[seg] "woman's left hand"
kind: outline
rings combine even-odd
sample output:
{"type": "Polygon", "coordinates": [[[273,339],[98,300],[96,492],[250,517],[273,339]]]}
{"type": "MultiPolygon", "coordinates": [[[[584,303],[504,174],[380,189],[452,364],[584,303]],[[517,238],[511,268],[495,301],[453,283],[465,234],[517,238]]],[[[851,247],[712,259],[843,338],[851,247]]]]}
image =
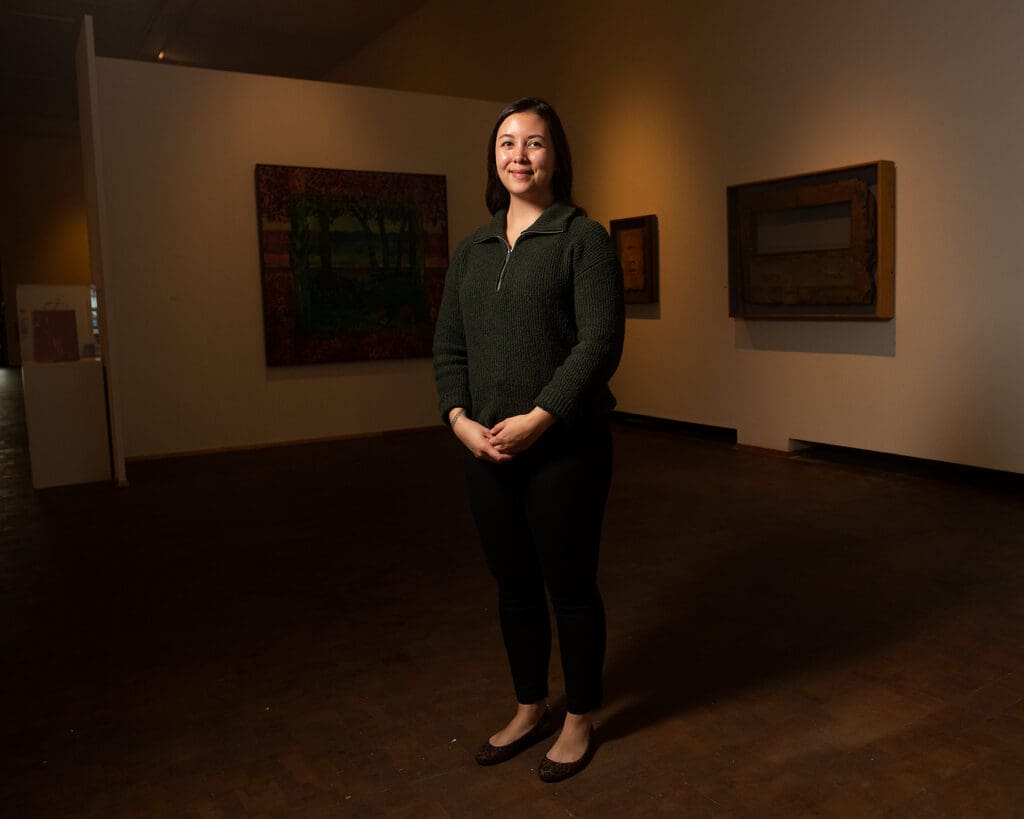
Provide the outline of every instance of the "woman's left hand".
{"type": "Polygon", "coordinates": [[[535,407],[530,413],[510,417],[501,421],[490,429],[490,442],[496,450],[504,454],[515,455],[528,449],[557,419],[555,415],[539,407],[535,407]]]}

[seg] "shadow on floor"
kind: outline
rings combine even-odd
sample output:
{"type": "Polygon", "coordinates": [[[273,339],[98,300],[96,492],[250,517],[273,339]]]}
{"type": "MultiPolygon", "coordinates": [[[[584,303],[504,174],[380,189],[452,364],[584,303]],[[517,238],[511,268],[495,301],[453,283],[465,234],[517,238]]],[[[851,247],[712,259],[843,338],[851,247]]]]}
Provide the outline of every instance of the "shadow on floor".
{"type": "Polygon", "coordinates": [[[998,593],[998,580],[977,567],[986,543],[978,537],[977,522],[948,510],[943,499],[975,491],[969,486],[935,482],[922,494],[920,483],[895,481],[889,476],[819,463],[794,464],[790,459],[734,451],[732,469],[705,469],[697,462],[710,450],[690,443],[682,470],[669,455],[649,449],[642,464],[628,452],[615,477],[619,491],[607,520],[606,553],[623,552],[632,570],[602,579],[612,625],[620,614],[634,626],[628,633],[612,633],[606,670],[606,712],[601,733],[607,740],[622,737],[740,691],[877,651],[952,614],[968,590],[998,593]],[[645,472],[657,472],[660,484],[673,469],[679,473],[673,492],[651,497],[641,492],[645,472]]]}

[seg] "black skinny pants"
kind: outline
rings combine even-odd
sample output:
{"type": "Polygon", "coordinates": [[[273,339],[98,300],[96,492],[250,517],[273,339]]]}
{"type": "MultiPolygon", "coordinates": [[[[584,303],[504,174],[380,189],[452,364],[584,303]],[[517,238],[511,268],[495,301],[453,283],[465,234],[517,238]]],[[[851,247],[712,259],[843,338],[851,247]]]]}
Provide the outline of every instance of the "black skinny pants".
{"type": "Polygon", "coordinates": [[[478,461],[467,453],[466,470],[470,501],[488,566],[497,581],[500,622],[518,702],[531,704],[547,697],[552,635],[544,586],[550,593],[557,624],[568,711],[575,714],[588,713],[601,705],[606,632],[604,606],[596,584],[602,518],[611,478],[612,445],[606,420],[582,430],[570,430],[560,424],[550,427],[534,445],[505,464],[478,461]]]}

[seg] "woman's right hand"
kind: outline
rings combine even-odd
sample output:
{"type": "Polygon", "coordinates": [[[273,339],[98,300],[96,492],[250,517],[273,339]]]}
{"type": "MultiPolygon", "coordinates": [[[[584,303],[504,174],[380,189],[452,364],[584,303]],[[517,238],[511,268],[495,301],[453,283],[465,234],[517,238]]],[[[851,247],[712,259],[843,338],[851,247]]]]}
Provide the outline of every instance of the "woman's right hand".
{"type": "Polygon", "coordinates": [[[472,419],[462,416],[457,422],[453,428],[454,433],[472,454],[479,460],[489,461],[493,463],[504,463],[512,459],[512,455],[499,452],[494,446],[491,441],[492,436],[490,430],[472,419]]]}

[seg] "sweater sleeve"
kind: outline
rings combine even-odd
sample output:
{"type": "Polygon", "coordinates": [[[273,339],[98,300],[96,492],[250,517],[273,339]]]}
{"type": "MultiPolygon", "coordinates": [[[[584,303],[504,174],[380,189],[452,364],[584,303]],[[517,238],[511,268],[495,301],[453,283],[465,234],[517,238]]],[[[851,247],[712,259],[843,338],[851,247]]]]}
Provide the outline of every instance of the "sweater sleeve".
{"type": "Polygon", "coordinates": [[[574,315],[576,326],[576,343],[536,399],[535,404],[564,420],[572,418],[584,400],[606,386],[618,366],[624,342],[625,314],[621,266],[610,239],[601,224],[586,219],[586,229],[577,243],[573,243],[568,262],[573,268],[574,315]]]}
{"type": "Polygon", "coordinates": [[[464,407],[472,413],[469,385],[466,339],[459,293],[461,281],[465,271],[469,242],[465,241],[458,249],[446,275],[442,299],[436,324],[433,342],[433,365],[439,401],[439,408],[443,422],[447,424],[450,411],[455,407],[464,407]]]}

